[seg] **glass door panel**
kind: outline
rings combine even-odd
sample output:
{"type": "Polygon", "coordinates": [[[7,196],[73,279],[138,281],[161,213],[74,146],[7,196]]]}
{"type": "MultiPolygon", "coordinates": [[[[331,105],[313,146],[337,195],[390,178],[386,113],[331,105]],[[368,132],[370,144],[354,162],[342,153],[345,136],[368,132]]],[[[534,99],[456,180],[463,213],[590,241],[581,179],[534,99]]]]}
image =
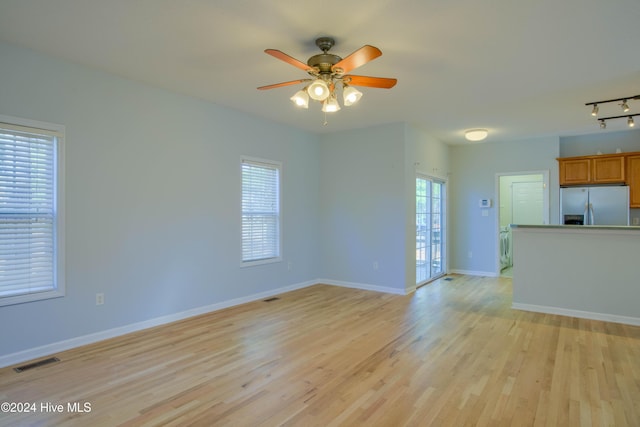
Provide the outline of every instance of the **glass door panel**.
{"type": "Polygon", "coordinates": [[[444,200],[444,183],[430,178],[419,176],[416,180],[416,283],[421,284],[444,274],[444,200]]]}

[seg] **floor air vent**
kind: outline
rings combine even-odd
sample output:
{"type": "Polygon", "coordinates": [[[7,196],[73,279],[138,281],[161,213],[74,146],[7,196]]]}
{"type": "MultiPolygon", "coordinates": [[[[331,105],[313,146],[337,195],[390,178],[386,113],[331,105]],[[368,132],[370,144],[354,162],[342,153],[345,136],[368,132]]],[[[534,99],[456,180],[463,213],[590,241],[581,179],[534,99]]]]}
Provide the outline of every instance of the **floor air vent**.
{"type": "Polygon", "coordinates": [[[446,281],[450,281],[454,280],[454,279],[450,277],[447,277],[443,279],[446,281]]]}
{"type": "Polygon", "coordinates": [[[14,371],[18,372],[18,373],[38,367],[60,361],[61,360],[56,357],[53,357],[45,359],[39,361],[28,364],[14,368],[14,371]]]}
{"type": "Polygon", "coordinates": [[[281,299],[278,297],[273,297],[263,300],[265,302],[271,302],[281,299]]]}

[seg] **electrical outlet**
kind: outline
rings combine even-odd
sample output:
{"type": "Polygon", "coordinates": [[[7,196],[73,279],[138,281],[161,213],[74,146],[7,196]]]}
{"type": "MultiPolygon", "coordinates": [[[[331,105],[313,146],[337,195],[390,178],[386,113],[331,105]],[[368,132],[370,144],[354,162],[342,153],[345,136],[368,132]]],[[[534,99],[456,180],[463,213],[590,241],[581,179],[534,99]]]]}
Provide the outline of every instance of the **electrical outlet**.
{"type": "Polygon", "coordinates": [[[104,294],[102,293],[97,293],[96,296],[96,305],[103,305],[104,303],[104,294]]]}
{"type": "Polygon", "coordinates": [[[378,270],[379,266],[378,261],[374,261],[373,264],[373,268],[374,270],[378,270]]]}
{"type": "Polygon", "coordinates": [[[293,265],[292,261],[289,261],[287,265],[288,271],[291,271],[293,269],[293,265]]]}

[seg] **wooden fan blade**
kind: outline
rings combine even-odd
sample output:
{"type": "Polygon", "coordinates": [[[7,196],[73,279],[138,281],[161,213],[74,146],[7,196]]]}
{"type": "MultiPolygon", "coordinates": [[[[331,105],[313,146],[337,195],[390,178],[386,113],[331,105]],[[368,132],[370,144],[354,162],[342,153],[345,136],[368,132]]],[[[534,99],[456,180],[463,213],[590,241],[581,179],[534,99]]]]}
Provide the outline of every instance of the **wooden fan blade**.
{"type": "Polygon", "coordinates": [[[313,70],[313,68],[306,64],[278,50],[274,49],[266,49],[264,52],[274,57],[290,64],[305,71],[313,70]]]}
{"type": "Polygon", "coordinates": [[[369,87],[390,89],[396,85],[398,79],[390,78],[374,77],[355,75],[349,75],[342,78],[348,85],[369,87]]]}
{"type": "Polygon", "coordinates": [[[346,73],[369,62],[374,59],[382,55],[382,53],[378,48],[369,45],[365,45],[337,63],[331,68],[335,72],[339,67],[342,71],[342,73],[346,73]]]}
{"type": "Polygon", "coordinates": [[[264,86],[263,86],[256,88],[260,90],[264,90],[271,89],[286,86],[293,85],[309,81],[312,79],[301,79],[299,80],[290,81],[264,86]]]}

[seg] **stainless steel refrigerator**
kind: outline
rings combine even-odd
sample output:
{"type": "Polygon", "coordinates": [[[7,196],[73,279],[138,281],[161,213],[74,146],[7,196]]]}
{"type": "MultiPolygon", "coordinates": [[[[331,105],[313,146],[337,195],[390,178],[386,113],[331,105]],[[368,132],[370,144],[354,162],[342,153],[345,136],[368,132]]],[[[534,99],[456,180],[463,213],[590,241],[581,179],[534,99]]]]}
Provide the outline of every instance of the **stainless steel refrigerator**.
{"type": "Polygon", "coordinates": [[[561,188],[561,203],[560,218],[561,224],[606,225],[629,225],[629,190],[628,186],[603,186],[597,187],[571,187],[561,188]]]}

